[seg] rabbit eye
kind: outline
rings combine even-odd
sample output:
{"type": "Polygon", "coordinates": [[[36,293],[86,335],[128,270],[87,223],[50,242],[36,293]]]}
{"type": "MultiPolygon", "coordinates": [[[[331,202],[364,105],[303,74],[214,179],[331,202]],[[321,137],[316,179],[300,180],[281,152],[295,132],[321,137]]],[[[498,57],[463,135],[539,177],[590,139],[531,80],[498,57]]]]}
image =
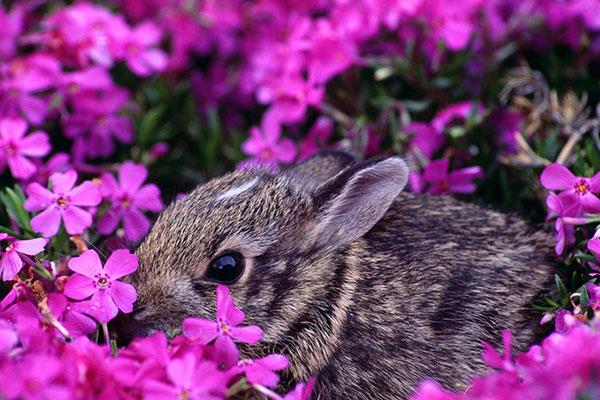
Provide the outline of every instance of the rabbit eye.
{"type": "Polygon", "coordinates": [[[239,279],[244,271],[244,260],[241,254],[236,252],[229,252],[218,257],[211,261],[205,276],[207,280],[218,283],[225,284],[232,284],[239,279]]]}

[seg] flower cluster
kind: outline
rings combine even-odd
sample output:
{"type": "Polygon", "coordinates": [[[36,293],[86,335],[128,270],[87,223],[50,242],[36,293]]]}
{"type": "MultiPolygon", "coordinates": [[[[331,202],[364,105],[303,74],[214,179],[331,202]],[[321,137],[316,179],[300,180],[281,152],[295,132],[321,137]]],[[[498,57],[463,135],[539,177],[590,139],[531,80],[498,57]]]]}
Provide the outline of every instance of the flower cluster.
{"type": "MultiPolygon", "coordinates": [[[[254,344],[262,338],[262,330],[256,326],[237,326],[243,322],[244,314],[235,305],[226,286],[217,287],[217,322],[189,317],[184,323],[184,336],[175,337],[169,342],[163,333],[137,339],[126,348],[118,351],[108,335],[106,323],[115,318],[118,312],[130,313],[136,297],[135,288],[119,279],[137,270],[137,258],[126,249],[113,251],[103,267],[97,252],[88,250],[68,261],[68,268],[76,273],[70,276],[56,276],[46,268],[51,277],[44,286],[32,280],[18,281],[0,304],[0,395],[5,399],[36,398],[94,398],[113,399],[134,398],[161,399],[219,399],[258,393],[274,400],[308,400],[313,382],[301,383],[287,395],[283,396],[273,391],[280,380],[277,372],[287,368],[288,362],[285,356],[273,354],[257,359],[241,359],[234,340],[254,344]],[[97,344],[85,336],[96,331],[99,322],[106,333],[105,340],[114,347],[97,344]]],[[[10,265],[23,262],[16,253],[33,255],[42,251],[46,241],[42,238],[26,241],[12,241],[4,256],[10,265]]],[[[32,261],[27,258],[26,264],[31,267],[32,261]]]]}
{"type": "Polygon", "coordinates": [[[445,390],[433,381],[423,382],[411,400],[459,400],[482,399],[517,399],[548,400],[598,398],[597,370],[600,366],[600,341],[597,333],[590,327],[582,326],[570,330],[567,334],[554,333],[544,340],[541,345],[534,345],[528,351],[513,358],[511,351],[511,335],[508,331],[504,333],[504,350],[502,356],[487,343],[483,359],[488,366],[497,371],[488,375],[474,379],[469,385],[469,389],[462,394],[456,394],[445,390]]]}

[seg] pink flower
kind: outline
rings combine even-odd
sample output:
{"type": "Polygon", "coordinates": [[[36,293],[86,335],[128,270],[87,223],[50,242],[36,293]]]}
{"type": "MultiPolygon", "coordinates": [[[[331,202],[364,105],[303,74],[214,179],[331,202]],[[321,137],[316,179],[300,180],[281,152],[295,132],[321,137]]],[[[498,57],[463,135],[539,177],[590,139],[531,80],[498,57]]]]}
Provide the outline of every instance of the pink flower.
{"type": "Polygon", "coordinates": [[[186,353],[183,357],[174,359],[169,362],[166,370],[169,383],[153,380],[149,380],[144,383],[144,398],[148,400],[167,400],[178,399],[201,400],[219,400],[223,398],[227,389],[227,385],[228,376],[222,372],[218,370],[216,365],[207,361],[197,361],[192,353],[186,353]]]}
{"type": "Polygon", "coordinates": [[[0,241],[4,240],[9,241],[0,260],[0,270],[2,273],[2,279],[6,281],[10,280],[16,276],[23,266],[23,261],[19,255],[19,253],[32,256],[36,255],[44,250],[44,248],[48,241],[47,239],[39,238],[27,240],[16,240],[4,233],[0,233],[0,241]]]}
{"type": "Polygon", "coordinates": [[[57,172],[63,173],[70,169],[71,169],[70,162],[70,158],[68,154],[62,152],[58,152],[53,154],[47,161],[45,164],[38,160],[37,165],[37,171],[34,176],[30,177],[30,181],[37,182],[45,186],[51,175],[57,172]]]}
{"type": "Polygon", "coordinates": [[[87,335],[95,331],[97,327],[96,322],[85,314],[87,311],[87,305],[83,302],[70,302],[62,293],[48,293],[48,306],[52,312],[58,319],[73,337],[78,337],[83,335],[87,335]]]}
{"type": "Polygon", "coordinates": [[[561,255],[563,253],[566,244],[573,244],[575,241],[575,236],[574,225],[587,222],[585,218],[579,218],[580,206],[574,198],[562,194],[558,195],[550,193],[546,200],[546,203],[550,213],[549,217],[557,217],[555,222],[556,240],[557,243],[555,249],[557,255],[561,255]]]}
{"type": "Polygon", "coordinates": [[[256,360],[240,360],[237,365],[236,369],[244,373],[249,383],[269,387],[274,387],[279,383],[279,378],[276,372],[287,368],[289,363],[285,356],[276,354],[273,354],[256,360]]]}
{"type": "Polygon", "coordinates": [[[40,53],[36,53],[29,56],[15,59],[4,65],[0,64],[0,116],[22,117],[36,125],[41,124],[46,118],[48,111],[48,101],[38,94],[43,91],[55,87],[60,77],[60,64],[53,57],[40,53]]]}
{"type": "Polygon", "coordinates": [[[167,65],[167,56],[163,51],[152,48],[160,42],[162,32],[157,26],[150,22],[146,22],[139,25],[132,30],[127,29],[122,40],[120,40],[115,51],[116,55],[120,58],[124,59],[128,67],[137,75],[141,77],[145,77],[157,72],[163,71],[167,65]]]}
{"type": "Polygon", "coordinates": [[[114,152],[115,146],[113,140],[123,143],[131,143],[134,137],[133,130],[129,117],[118,114],[129,101],[129,91],[118,87],[112,87],[106,90],[96,91],[82,91],[73,96],[74,113],[66,117],[63,122],[66,137],[76,140],[75,147],[80,150],[79,156],[95,158],[109,156],[114,152]]]}
{"type": "Polygon", "coordinates": [[[261,339],[263,332],[258,326],[252,326],[238,327],[244,320],[244,313],[235,306],[233,299],[229,294],[229,287],[220,284],[217,289],[216,322],[210,320],[195,318],[187,318],[183,324],[183,330],[185,335],[191,339],[199,342],[202,344],[207,344],[215,340],[214,346],[218,358],[222,359],[226,365],[230,366],[236,363],[239,357],[237,349],[232,339],[247,343],[256,343],[261,339]]]}
{"type": "Polygon", "coordinates": [[[90,207],[97,206],[102,199],[97,185],[89,181],[84,182],[74,188],[77,178],[77,174],[74,170],[70,170],[65,173],[54,173],[50,178],[52,192],[35,182],[28,185],[27,190],[28,198],[23,205],[27,211],[43,211],[31,220],[32,228],[46,237],[53,236],[58,231],[61,219],[63,220],[68,235],[79,235],[92,224],[92,215],[80,207],[90,207]]]}
{"type": "Polygon", "coordinates": [[[434,194],[446,194],[451,192],[458,193],[471,193],[475,191],[476,187],[472,180],[483,176],[483,171],[479,166],[465,168],[449,172],[449,159],[433,160],[428,164],[423,173],[423,180],[431,185],[426,192],[434,194]]]}
{"type": "Polygon", "coordinates": [[[42,157],[49,153],[51,149],[47,133],[41,131],[37,131],[25,136],[27,129],[27,123],[21,119],[11,118],[0,119],[0,166],[7,162],[13,177],[21,179],[29,179],[36,171],[36,165],[26,157],[42,157]]]}
{"type": "Polygon", "coordinates": [[[256,127],[250,128],[250,137],[243,143],[242,148],[245,153],[253,156],[261,161],[266,162],[274,161],[286,163],[290,163],[296,157],[296,150],[294,142],[289,139],[280,139],[281,129],[279,123],[271,118],[263,118],[262,129],[256,127]]]}
{"type": "Polygon", "coordinates": [[[133,304],[137,297],[135,289],[132,285],[116,280],[135,271],[138,267],[137,257],[124,249],[114,251],[106,262],[104,268],[95,250],[87,250],[78,257],[72,258],[68,264],[69,268],[75,272],[69,279],[64,288],[64,293],[67,297],[78,300],[86,299],[91,296],[91,301],[87,312],[101,322],[107,322],[115,317],[120,309],[123,313],[130,313],[133,309],[133,304]]]}
{"type": "Polygon", "coordinates": [[[103,234],[110,234],[115,230],[118,223],[123,220],[126,238],[130,241],[136,241],[142,238],[148,231],[151,224],[142,211],[159,212],[163,207],[158,187],[153,184],[142,185],[147,176],[147,170],[143,165],[130,162],[124,162],[119,171],[119,182],[117,182],[112,174],[105,174],[101,176],[102,185],[101,189],[104,197],[110,199],[112,205],[102,217],[98,223],[98,231],[103,234]]]}
{"type": "Polygon", "coordinates": [[[600,199],[592,193],[600,192],[600,172],[590,178],[582,177],[577,177],[561,164],[555,163],[546,167],[542,173],[541,178],[541,183],[546,189],[553,190],[563,190],[564,196],[568,196],[574,199],[576,203],[581,204],[586,211],[593,212],[600,212],[600,199]]]}

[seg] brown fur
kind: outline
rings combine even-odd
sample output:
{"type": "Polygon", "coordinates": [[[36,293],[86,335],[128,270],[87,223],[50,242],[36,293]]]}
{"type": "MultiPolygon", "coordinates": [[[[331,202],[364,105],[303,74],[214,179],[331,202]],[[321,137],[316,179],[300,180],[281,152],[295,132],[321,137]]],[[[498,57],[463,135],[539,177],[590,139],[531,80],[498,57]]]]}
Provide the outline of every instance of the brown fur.
{"type": "Polygon", "coordinates": [[[266,333],[262,344],[247,348],[248,354],[259,355],[274,351],[286,354],[291,360],[290,381],[316,376],[320,399],[406,399],[422,378],[434,378],[453,389],[462,389],[470,376],[483,371],[481,340],[497,344],[503,328],[515,331],[515,348],[522,351],[532,340],[537,320],[532,314],[530,303],[548,283],[552,272],[552,237],[534,228],[516,216],[502,214],[476,205],[460,202],[452,198],[403,193],[391,201],[406,182],[406,171],[398,159],[370,161],[344,169],[350,162],[348,156],[330,153],[314,157],[300,166],[275,176],[261,171],[236,172],[208,182],[168,207],[137,251],[141,267],[131,279],[139,294],[136,310],[127,325],[136,334],[162,329],[173,336],[187,316],[213,317],[216,287],[201,277],[210,260],[225,249],[242,252],[248,265],[242,278],[230,287],[237,304],[247,315],[246,323],[260,325],[266,333]],[[258,176],[256,185],[236,196],[217,201],[219,194],[248,182],[258,176]],[[354,240],[354,230],[368,229],[354,240]],[[377,207],[388,195],[391,204],[377,207]]]}

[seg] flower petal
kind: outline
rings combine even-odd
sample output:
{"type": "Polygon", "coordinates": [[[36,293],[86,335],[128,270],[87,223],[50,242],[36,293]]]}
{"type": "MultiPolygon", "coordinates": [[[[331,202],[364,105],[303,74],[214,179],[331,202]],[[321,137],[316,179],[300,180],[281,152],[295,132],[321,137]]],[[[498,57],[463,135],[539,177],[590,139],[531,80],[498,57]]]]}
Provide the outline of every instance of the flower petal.
{"type": "Polygon", "coordinates": [[[247,343],[256,343],[262,339],[263,333],[262,329],[255,325],[250,326],[238,327],[230,327],[230,332],[231,336],[239,341],[247,343]]]}
{"type": "Polygon", "coordinates": [[[147,171],[145,167],[140,164],[136,164],[130,161],[123,164],[119,170],[118,174],[118,178],[121,189],[131,194],[136,193],[143,183],[147,176],[147,171]]]}
{"type": "Polygon", "coordinates": [[[35,255],[43,251],[45,246],[48,242],[48,240],[43,238],[35,238],[37,239],[15,241],[13,245],[14,250],[24,254],[31,255],[35,255]]]}
{"type": "Polygon", "coordinates": [[[80,256],[76,257],[70,259],[68,263],[68,267],[73,271],[90,278],[94,278],[96,274],[102,273],[102,264],[98,255],[94,250],[88,250],[83,252],[80,256]]]}
{"type": "Polygon", "coordinates": [[[133,304],[137,298],[137,294],[135,289],[132,285],[118,281],[112,281],[109,289],[108,290],[109,294],[115,303],[118,308],[123,312],[128,313],[132,312],[133,308],[133,304]]]}
{"type": "Polygon", "coordinates": [[[67,233],[70,235],[78,235],[83,233],[85,229],[92,225],[92,218],[90,214],[82,209],[76,206],[71,205],[65,208],[63,212],[63,219],[67,233]]]}
{"type": "Polygon", "coordinates": [[[570,189],[576,182],[576,178],[574,174],[562,165],[557,163],[553,163],[544,169],[541,175],[540,179],[542,184],[546,189],[553,190],[563,190],[570,189]]]}
{"type": "Polygon", "coordinates": [[[30,183],[27,188],[28,199],[24,202],[24,206],[27,211],[37,211],[48,208],[54,202],[55,194],[50,191],[38,183],[30,183]]]}
{"type": "Polygon", "coordinates": [[[147,217],[137,209],[130,207],[124,214],[123,223],[127,240],[134,242],[139,240],[149,231],[150,227],[150,223],[147,217]]]}
{"type": "Polygon", "coordinates": [[[51,150],[51,146],[49,142],[49,138],[47,133],[40,131],[36,131],[24,138],[21,142],[19,148],[21,153],[28,156],[35,157],[42,157],[48,154],[51,150]]]}
{"type": "Polygon", "coordinates": [[[126,249],[118,249],[112,253],[106,262],[104,268],[104,272],[109,275],[111,280],[115,280],[133,272],[138,269],[138,261],[137,257],[126,249]]]}
{"type": "Polygon", "coordinates": [[[109,295],[106,290],[98,290],[92,297],[89,303],[89,314],[96,318],[100,322],[107,322],[113,319],[118,313],[118,309],[115,303],[109,295]]]}
{"type": "Polygon", "coordinates": [[[0,261],[0,268],[2,271],[2,280],[6,281],[10,280],[16,276],[23,266],[23,262],[15,250],[5,252],[0,261]]]}
{"type": "Polygon", "coordinates": [[[229,368],[233,366],[238,362],[239,358],[239,352],[235,344],[231,338],[227,335],[219,335],[216,340],[214,344],[214,357],[219,364],[224,364],[225,368],[229,368]]]}
{"type": "Polygon", "coordinates": [[[69,199],[71,203],[80,206],[96,206],[101,202],[102,198],[98,185],[90,181],[86,181],[72,189],[69,193],[69,199]]]}
{"type": "Polygon", "coordinates": [[[100,219],[97,223],[97,228],[100,233],[104,235],[108,235],[114,232],[117,226],[120,221],[122,216],[120,207],[110,207],[100,219]]]}
{"type": "Polygon", "coordinates": [[[89,297],[95,293],[98,289],[97,285],[95,280],[89,277],[76,273],[69,277],[69,279],[64,287],[64,295],[70,298],[78,300],[82,300],[89,297]]]}
{"type": "Polygon", "coordinates": [[[31,221],[31,225],[34,231],[39,232],[45,237],[50,237],[54,235],[58,230],[60,225],[61,217],[61,213],[55,206],[51,206],[39,214],[34,217],[31,221]]]}
{"type": "Polygon", "coordinates": [[[190,338],[192,340],[196,340],[202,344],[207,344],[211,342],[218,334],[218,330],[217,323],[214,321],[204,319],[196,318],[187,318],[183,323],[183,331],[186,337],[190,338]]]}
{"type": "Polygon", "coordinates": [[[35,173],[37,169],[34,163],[28,159],[18,154],[16,154],[7,158],[8,165],[10,169],[12,175],[16,178],[22,179],[26,179],[30,177],[35,173]]]}
{"type": "Polygon", "coordinates": [[[132,204],[142,209],[154,212],[158,212],[164,207],[160,197],[160,191],[156,185],[152,184],[145,185],[134,195],[132,204]]]}
{"type": "Polygon", "coordinates": [[[77,174],[75,170],[70,170],[64,173],[55,173],[51,175],[50,180],[52,184],[52,189],[54,193],[64,194],[68,193],[72,189],[76,182],[77,178],[77,174]]]}

